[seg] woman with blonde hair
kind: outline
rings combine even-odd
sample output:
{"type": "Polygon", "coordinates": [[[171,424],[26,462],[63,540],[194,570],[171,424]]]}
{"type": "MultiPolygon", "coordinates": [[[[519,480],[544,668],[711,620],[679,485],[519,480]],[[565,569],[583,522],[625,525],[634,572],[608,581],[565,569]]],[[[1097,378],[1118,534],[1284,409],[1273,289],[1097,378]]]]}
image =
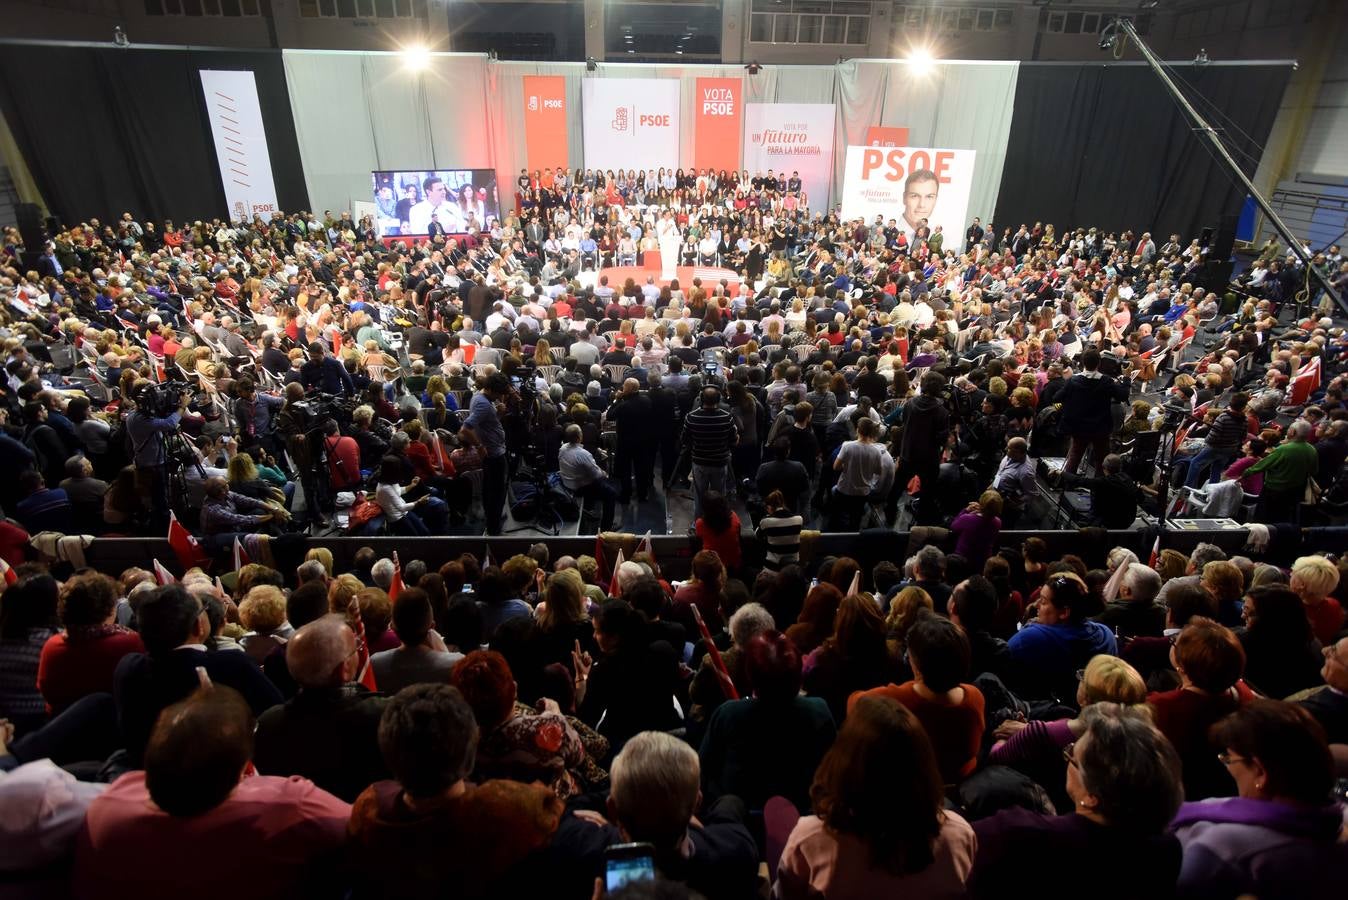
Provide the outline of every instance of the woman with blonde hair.
{"type": "Polygon", "coordinates": [[[885,619],[886,639],[890,652],[895,659],[902,659],[906,648],[906,640],[908,632],[917,621],[922,610],[934,611],[934,605],[931,597],[922,587],[910,586],[899,591],[891,601],[889,610],[885,619]]]}
{"type": "MultiPolygon", "coordinates": [[[[994,728],[995,741],[989,753],[988,765],[1008,765],[1022,772],[1050,790],[1056,805],[1064,796],[1063,789],[1065,770],[1063,750],[1084,733],[1087,727],[1081,713],[1071,718],[1025,721],[1007,719],[994,728]]],[[[1092,657],[1084,669],[1078,672],[1077,704],[1083,711],[1094,703],[1107,702],[1146,709],[1147,686],[1141,675],[1132,665],[1116,656],[1101,654],[1092,657]]]]}
{"type": "Polygon", "coordinates": [[[549,343],[545,338],[540,338],[536,343],[533,356],[533,361],[536,366],[549,366],[555,364],[554,358],[551,352],[549,343]]]}
{"type": "Polygon", "coordinates": [[[1329,560],[1320,556],[1304,556],[1295,560],[1291,569],[1290,589],[1299,596],[1304,606],[1315,636],[1325,647],[1333,644],[1344,623],[1344,611],[1339,601],[1329,594],[1339,585],[1340,575],[1338,568],[1329,560]]]}

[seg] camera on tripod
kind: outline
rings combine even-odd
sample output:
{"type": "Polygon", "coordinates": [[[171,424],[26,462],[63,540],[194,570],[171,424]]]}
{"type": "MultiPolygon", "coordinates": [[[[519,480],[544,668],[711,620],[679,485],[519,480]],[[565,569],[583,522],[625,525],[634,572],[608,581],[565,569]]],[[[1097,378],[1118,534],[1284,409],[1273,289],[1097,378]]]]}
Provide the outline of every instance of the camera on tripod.
{"type": "Polygon", "coordinates": [[[153,383],[143,388],[135,398],[137,405],[151,415],[161,418],[168,417],[178,410],[182,396],[192,393],[192,386],[180,380],[160,383],[153,383]]]}
{"type": "Polygon", "coordinates": [[[329,418],[340,421],[346,408],[341,399],[331,394],[316,393],[302,401],[291,404],[292,408],[303,416],[305,430],[318,427],[329,418]]]}

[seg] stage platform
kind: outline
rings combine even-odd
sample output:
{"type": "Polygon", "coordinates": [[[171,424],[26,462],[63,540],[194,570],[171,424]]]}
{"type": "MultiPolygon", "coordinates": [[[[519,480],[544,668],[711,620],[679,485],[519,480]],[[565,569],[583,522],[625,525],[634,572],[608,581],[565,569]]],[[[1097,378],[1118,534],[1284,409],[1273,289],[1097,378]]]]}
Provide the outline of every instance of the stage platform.
{"type": "MultiPolygon", "coordinates": [[[[692,285],[694,278],[701,278],[704,287],[708,288],[724,279],[730,287],[737,287],[742,280],[739,274],[731,269],[712,266],[678,266],[675,270],[680,287],[685,290],[692,285]]],[[[596,278],[596,284],[599,277],[607,277],[609,286],[615,288],[620,288],[628,278],[632,278],[638,286],[644,285],[649,277],[654,277],[656,284],[662,286],[668,284],[667,280],[663,279],[660,264],[652,266],[643,265],[607,267],[600,269],[596,278]]]]}

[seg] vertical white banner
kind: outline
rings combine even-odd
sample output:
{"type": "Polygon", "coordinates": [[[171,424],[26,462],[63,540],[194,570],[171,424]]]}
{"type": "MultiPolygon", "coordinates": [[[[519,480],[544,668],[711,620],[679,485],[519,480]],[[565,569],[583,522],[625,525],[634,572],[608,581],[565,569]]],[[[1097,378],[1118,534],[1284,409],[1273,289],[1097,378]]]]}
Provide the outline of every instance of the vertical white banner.
{"type": "Polygon", "coordinates": [[[836,107],[832,104],[748,103],[745,108],[742,166],[752,174],[772,170],[774,175],[799,173],[810,210],[823,212],[828,209],[833,166],[833,141],[836,107]]]}
{"type": "Polygon", "coordinates": [[[231,221],[250,220],[256,215],[267,221],[278,209],[272,170],[253,71],[199,70],[228,208],[228,217],[231,221]]]}
{"type": "Polygon", "coordinates": [[[679,164],[680,128],[680,79],[661,79],[584,78],[582,84],[585,167],[597,169],[624,169],[677,168],[679,164]]]}
{"type": "Polygon", "coordinates": [[[844,219],[863,218],[869,225],[878,216],[886,220],[895,219],[897,226],[905,231],[910,240],[924,218],[933,233],[939,225],[945,235],[945,248],[962,249],[975,167],[976,151],[934,148],[848,146],[846,150],[845,174],[841,200],[841,214],[844,219]]]}

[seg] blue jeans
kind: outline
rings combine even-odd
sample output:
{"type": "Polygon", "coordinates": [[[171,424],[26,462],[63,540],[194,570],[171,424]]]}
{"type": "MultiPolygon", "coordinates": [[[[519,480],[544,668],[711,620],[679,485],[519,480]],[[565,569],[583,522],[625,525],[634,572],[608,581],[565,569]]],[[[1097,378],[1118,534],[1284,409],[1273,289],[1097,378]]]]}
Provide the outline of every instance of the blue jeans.
{"type": "Polygon", "coordinates": [[[1202,483],[1203,475],[1210,469],[1209,483],[1219,481],[1222,473],[1235,459],[1237,451],[1231,450],[1214,450],[1210,447],[1204,446],[1191,458],[1185,482],[1187,487],[1197,487],[1202,483]]]}
{"type": "Polygon", "coordinates": [[[695,511],[695,519],[701,517],[703,509],[703,498],[708,491],[715,491],[724,495],[726,491],[726,465],[716,466],[709,466],[694,464],[691,472],[694,491],[695,511]]]}
{"type": "Polygon", "coordinates": [[[399,520],[392,525],[392,530],[395,534],[403,536],[428,536],[430,531],[416,512],[409,511],[399,520]]]}

